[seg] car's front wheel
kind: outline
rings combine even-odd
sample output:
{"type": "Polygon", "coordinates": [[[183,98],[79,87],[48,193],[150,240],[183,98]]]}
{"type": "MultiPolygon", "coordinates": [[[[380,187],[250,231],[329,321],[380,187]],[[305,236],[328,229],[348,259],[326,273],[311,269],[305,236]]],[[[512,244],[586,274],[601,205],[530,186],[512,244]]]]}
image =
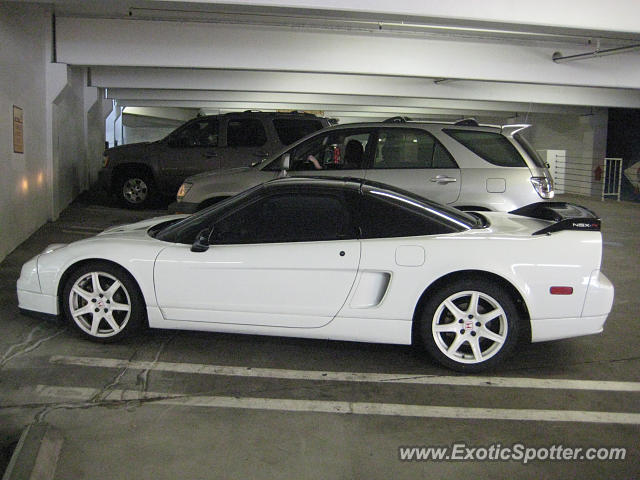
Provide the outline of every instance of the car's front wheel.
{"type": "Polygon", "coordinates": [[[69,323],[84,336],[92,340],[104,343],[117,341],[138,329],[144,320],[144,303],[137,285],[131,276],[123,269],[115,265],[104,262],[93,262],[84,265],[76,270],[68,277],[63,290],[63,304],[64,314],[69,323]]]}
{"type": "Polygon", "coordinates": [[[517,344],[521,329],[518,310],[510,294],[501,286],[482,278],[471,278],[456,281],[439,289],[430,296],[423,308],[420,329],[424,346],[433,358],[446,367],[463,372],[477,372],[493,367],[513,352],[517,344]]]}

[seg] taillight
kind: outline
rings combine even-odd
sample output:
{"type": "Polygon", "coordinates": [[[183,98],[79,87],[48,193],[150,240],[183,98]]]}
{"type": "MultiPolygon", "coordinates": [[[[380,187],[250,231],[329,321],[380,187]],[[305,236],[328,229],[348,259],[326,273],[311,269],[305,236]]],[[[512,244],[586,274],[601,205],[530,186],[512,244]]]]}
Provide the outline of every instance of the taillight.
{"type": "Polygon", "coordinates": [[[554,189],[553,182],[550,178],[546,177],[532,177],[531,182],[534,188],[540,197],[544,199],[552,199],[554,196],[554,189]]]}

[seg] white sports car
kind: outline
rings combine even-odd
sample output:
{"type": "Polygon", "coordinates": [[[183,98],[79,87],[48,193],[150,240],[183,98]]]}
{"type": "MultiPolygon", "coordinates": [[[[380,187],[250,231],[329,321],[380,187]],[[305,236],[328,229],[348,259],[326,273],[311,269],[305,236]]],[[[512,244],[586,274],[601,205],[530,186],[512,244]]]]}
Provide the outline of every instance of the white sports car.
{"type": "Polygon", "coordinates": [[[493,366],[514,351],[519,342],[552,340],[601,332],[613,302],[614,288],[600,270],[602,244],[599,219],[588,209],[559,202],[533,204],[510,213],[490,212],[466,214],[383,184],[356,179],[299,178],[280,178],[256,187],[191,216],[163,217],[109,229],[96,236],[69,244],[54,244],[24,265],[17,285],[20,309],[63,316],[84,336],[102,342],[115,341],[147,324],[151,327],[403,344],[419,341],[433,358],[445,366],[462,371],[478,371],[493,366]]]}

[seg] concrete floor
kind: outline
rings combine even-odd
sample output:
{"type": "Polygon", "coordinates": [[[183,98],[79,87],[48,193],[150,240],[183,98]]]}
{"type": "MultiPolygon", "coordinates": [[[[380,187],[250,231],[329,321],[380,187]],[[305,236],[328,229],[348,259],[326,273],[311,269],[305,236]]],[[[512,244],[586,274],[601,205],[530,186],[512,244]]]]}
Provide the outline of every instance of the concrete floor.
{"type": "Polygon", "coordinates": [[[22,316],[18,311],[15,285],[22,263],[51,243],[74,241],[114,224],[125,223],[164,213],[160,211],[134,212],[76,201],[57,221],[44,226],[0,264],[0,448],[16,441],[23,428],[36,420],[45,421],[60,430],[65,438],[56,472],[56,479],[326,478],[341,479],[378,478],[410,479],[421,478],[638,478],[640,474],[640,391],[569,389],[565,380],[580,380],[640,382],[640,286],[637,281],[640,264],[640,205],[567,196],[562,198],[591,207],[603,217],[604,252],[603,270],[616,286],[615,306],[602,335],[525,346],[493,376],[563,380],[552,388],[432,385],[374,381],[361,382],[308,379],[257,378],[252,368],[287,369],[300,371],[386,373],[402,378],[432,375],[446,380],[456,375],[435,365],[413,347],[189,332],[153,331],[116,345],[99,345],[81,339],[63,325],[22,316]],[[621,461],[536,461],[531,463],[486,461],[400,462],[399,446],[445,446],[462,442],[473,447],[522,443],[529,447],[627,447],[627,458],[621,461]],[[458,407],[447,410],[447,419],[435,413],[424,416],[327,413],[315,411],[318,405],[347,405],[350,409],[362,404],[458,407]],[[464,418],[473,408],[507,409],[511,412],[551,410],[560,412],[556,420],[540,421],[464,418]],[[614,412],[632,423],[565,421],[562,411],[614,412]],[[243,366],[244,376],[203,374],[205,366],[243,366]],[[159,398],[139,400],[150,392],[158,393],[159,398]],[[312,406],[311,411],[295,411],[301,405],[312,406]],[[232,404],[221,408],[221,396],[232,404]]]}

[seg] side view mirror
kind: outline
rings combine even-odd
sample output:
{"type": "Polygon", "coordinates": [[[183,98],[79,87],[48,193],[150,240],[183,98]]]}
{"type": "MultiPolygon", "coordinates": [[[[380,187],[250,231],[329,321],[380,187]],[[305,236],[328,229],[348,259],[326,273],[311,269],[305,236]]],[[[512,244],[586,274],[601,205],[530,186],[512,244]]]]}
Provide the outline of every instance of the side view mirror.
{"type": "Polygon", "coordinates": [[[204,228],[197,234],[196,238],[191,247],[191,252],[204,252],[208,250],[209,246],[209,238],[212,231],[208,228],[204,228]]]}

